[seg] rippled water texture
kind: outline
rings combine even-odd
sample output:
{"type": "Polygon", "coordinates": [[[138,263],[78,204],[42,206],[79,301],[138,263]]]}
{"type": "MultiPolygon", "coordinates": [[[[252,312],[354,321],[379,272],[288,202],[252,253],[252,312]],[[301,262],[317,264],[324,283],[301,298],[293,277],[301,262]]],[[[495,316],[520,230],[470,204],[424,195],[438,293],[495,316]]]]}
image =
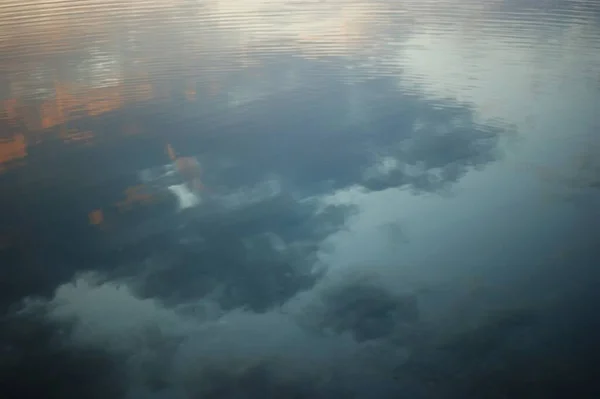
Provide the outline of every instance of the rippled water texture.
{"type": "Polygon", "coordinates": [[[585,0],[426,0],[422,1],[298,0],[3,0],[0,6],[0,290],[2,311],[0,375],[1,398],[44,397],[211,398],[297,397],[466,398],[567,397],[593,379],[590,372],[598,363],[587,360],[595,322],[600,190],[600,2],[585,0]]]}

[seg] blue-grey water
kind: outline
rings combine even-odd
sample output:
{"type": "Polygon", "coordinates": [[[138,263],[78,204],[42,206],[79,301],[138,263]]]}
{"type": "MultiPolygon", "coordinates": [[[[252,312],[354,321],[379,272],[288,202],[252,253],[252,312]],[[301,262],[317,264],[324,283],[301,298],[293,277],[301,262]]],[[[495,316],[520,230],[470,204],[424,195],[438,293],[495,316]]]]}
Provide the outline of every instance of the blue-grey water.
{"type": "Polygon", "coordinates": [[[167,399],[234,398],[599,398],[598,302],[600,222],[600,3],[592,1],[427,0],[416,2],[381,0],[192,0],[64,1],[4,0],[0,14],[0,397],[167,399]]]}

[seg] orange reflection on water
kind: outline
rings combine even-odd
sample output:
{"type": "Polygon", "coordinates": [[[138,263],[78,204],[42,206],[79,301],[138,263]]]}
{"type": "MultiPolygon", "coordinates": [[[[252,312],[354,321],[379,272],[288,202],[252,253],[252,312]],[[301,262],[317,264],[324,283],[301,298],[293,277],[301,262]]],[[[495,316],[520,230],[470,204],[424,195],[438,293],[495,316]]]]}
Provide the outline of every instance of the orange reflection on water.
{"type": "Polygon", "coordinates": [[[88,216],[89,218],[89,223],[92,225],[99,225],[103,223],[104,219],[104,215],[102,210],[101,209],[98,209],[91,211],[88,216]]]}
{"type": "Polygon", "coordinates": [[[135,186],[129,187],[125,190],[125,199],[116,203],[117,209],[122,212],[130,210],[137,204],[144,205],[153,203],[156,199],[155,196],[148,192],[146,192],[146,187],[142,185],[135,186]]]}
{"type": "Polygon", "coordinates": [[[195,157],[178,157],[173,147],[169,143],[166,148],[167,155],[172,160],[177,171],[183,179],[187,187],[191,190],[197,192],[204,188],[201,178],[202,172],[199,162],[195,157]]]}
{"type": "Polygon", "coordinates": [[[8,139],[0,139],[0,172],[3,171],[3,164],[12,161],[23,158],[27,156],[27,148],[24,134],[18,134],[8,139]]]}
{"type": "MultiPolygon", "coordinates": [[[[55,81],[51,93],[40,99],[33,99],[17,94],[0,102],[0,113],[7,129],[4,133],[4,138],[0,138],[0,172],[7,169],[6,163],[26,157],[28,153],[27,147],[44,140],[43,136],[51,129],[60,127],[60,138],[66,143],[91,143],[96,134],[91,130],[80,131],[72,126],[68,126],[71,121],[88,117],[95,117],[121,109],[126,105],[151,100],[155,95],[155,90],[149,80],[139,79],[126,85],[122,84],[105,87],[89,87],[71,82],[55,81]]],[[[138,122],[132,120],[124,124],[122,135],[131,135],[140,133],[140,128],[138,122]]]]}
{"type": "MultiPolygon", "coordinates": [[[[61,83],[55,83],[55,97],[44,101],[40,107],[40,118],[41,122],[39,128],[46,129],[62,124],[79,117],[90,116],[98,116],[121,108],[126,102],[124,94],[124,87],[121,85],[88,89],[77,88],[75,85],[69,85],[61,83]]],[[[147,85],[142,84],[138,87],[134,87],[128,88],[128,94],[134,94],[136,99],[142,99],[151,97],[147,85]]]]}
{"type": "MultiPolygon", "coordinates": [[[[131,0],[124,2],[113,0],[60,1],[6,0],[0,8],[0,48],[5,56],[0,65],[0,72],[8,83],[1,106],[6,120],[20,135],[0,142],[0,169],[7,162],[26,157],[28,146],[56,138],[71,144],[94,143],[101,132],[76,130],[71,121],[89,117],[98,117],[133,104],[172,97],[174,89],[188,101],[201,101],[231,89],[228,78],[244,68],[262,66],[264,51],[272,46],[297,53],[306,58],[353,54],[367,48],[365,40],[375,39],[379,24],[387,24],[388,6],[363,0],[341,0],[338,5],[315,1],[302,6],[289,1],[237,0],[226,1],[212,0],[200,2],[185,0],[131,0]],[[180,80],[172,86],[173,77],[180,80]]],[[[200,189],[200,167],[191,159],[177,159],[176,166],[190,188],[200,189]]],[[[143,134],[142,124],[132,120],[124,123],[118,132],[123,135],[143,134]]]]}
{"type": "Polygon", "coordinates": [[[201,181],[201,169],[199,163],[196,158],[192,157],[178,157],[175,162],[176,168],[183,178],[187,186],[193,191],[198,191],[202,189],[203,185],[201,181]]]}

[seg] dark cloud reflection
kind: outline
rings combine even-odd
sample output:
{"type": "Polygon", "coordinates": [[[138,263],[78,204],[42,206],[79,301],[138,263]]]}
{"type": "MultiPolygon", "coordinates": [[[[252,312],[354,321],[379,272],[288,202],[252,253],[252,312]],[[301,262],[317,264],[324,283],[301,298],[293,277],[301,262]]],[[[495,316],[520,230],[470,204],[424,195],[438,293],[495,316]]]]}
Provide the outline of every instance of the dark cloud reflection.
{"type": "MultiPolygon", "coordinates": [[[[253,297],[250,292],[269,292],[268,288],[251,285],[255,275],[262,281],[267,275],[279,289],[286,290],[287,283],[275,277],[274,272],[259,272],[269,263],[298,263],[299,254],[292,251],[293,255],[277,254],[272,247],[274,239],[281,240],[286,247],[303,246],[308,260],[304,267],[309,267],[320,242],[329,234],[343,227],[345,219],[353,212],[346,206],[329,206],[317,213],[319,201],[305,198],[325,196],[358,185],[364,189],[377,191],[389,188],[409,187],[417,191],[437,192],[448,188],[470,169],[483,166],[497,158],[496,144],[504,129],[476,124],[469,109],[458,104],[430,102],[392,89],[393,81],[385,79],[347,86],[330,75],[317,92],[304,89],[284,95],[278,95],[232,116],[244,131],[234,132],[222,131],[217,143],[210,144],[200,133],[193,138],[194,144],[208,153],[202,165],[207,170],[205,184],[216,189],[239,191],[241,187],[264,184],[265,179],[277,178],[283,192],[268,200],[269,205],[254,205],[229,214],[189,223],[186,228],[204,239],[206,251],[194,250],[194,260],[188,256],[186,262],[197,272],[199,266],[227,275],[229,269],[249,288],[237,288],[248,292],[238,305],[253,297]],[[362,112],[362,120],[356,121],[352,112],[362,112]],[[349,104],[349,97],[359,102],[359,106],[349,104]],[[256,239],[264,243],[249,244],[256,239]],[[242,270],[250,270],[251,275],[244,274],[242,270]],[[223,160],[230,160],[223,168],[223,160]]],[[[307,77],[303,85],[309,88],[317,85],[307,77]]],[[[280,265],[274,269],[284,273],[293,273],[280,265]]],[[[184,290],[185,281],[177,281],[178,290],[184,290]]]]}
{"type": "MultiPolygon", "coordinates": [[[[348,84],[320,62],[301,61],[297,70],[301,84],[291,92],[275,93],[266,98],[228,111],[228,124],[215,135],[204,131],[206,120],[181,118],[178,101],[162,106],[161,118],[145,124],[150,139],[138,149],[139,157],[120,157],[108,163],[99,176],[97,168],[82,170],[75,167],[83,156],[64,160],[73,164],[60,170],[64,177],[55,183],[53,202],[35,201],[35,191],[27,193],[29,200],[20,204],[21,215],[28,215],[22,204],[45,206],[27,219],[35,229],[34,238],[55,244],[38,248],[29,264],[46,265],[64,263],[60,272],[56,268],[31,278],[30,268],[22,271],[30,280],[22,288],[6,292],[8,302],[26,295],[47,294],[79,271],[95,269],[109,278],[129,282],[142,297],[160,299],[171,306],[208,297],[224,311],[242,307],[260,313],[281,305],[301,291],[311,289],[320,277],[318,252],[324,239],[341,229],[358,209],[354,206],[324,202],[324,198],[338,191],[358,186],[367,191],[407,187],[419,192],[440,192],[450,187],[472,168],[482,167],[498,158],[496,145],[504,129],[476,124],[469,107],[451,102],[434,102],[397,90],[391,77],[348,84]],[[202,166],[203,201],[199,206],[178,211],[174,199],[166,202],[161,209],[121,223],[119,229],[92,233],[72,221],[73,210],[90,208],[102,190],[143,168],[156,168],[159,150],[167,140],[183,156],[196,156],[202,166]],[[106,182],[74,188],[74,182],[90,180],[95,174],[106,182]],[[62,221],[63,229],[49,228],[62,221]]],[[[334,322],[337,334],[352,329],[356,337],[366,340],[388,335],[395,329],[387,311],[402,312],[401,323],[418,322],[416,298],[397,299],[384,293],[356,297],[351,286],[338,301],[331,295],[323,317],[337,321],[323,321],[324,326],[334,322]]],[[[118,110],[115,114],[78,122],[91,125],[113,124],[128,111],[118,110]]],[[[252,368],[239,380],[256,385],[270,372],[252,368]]],[[[99,167],[109,154],[94,146],[88,151],[99,167]]],[[[61,363],[79,362],[79,353],[67,348],[61,363]]],[[[171,383],[149,378],[150,387],[168,387],[171,383]]],[[[310,389],[306,396],[329,390],[340,393],[335,387],[310,389]]],[[[106,362],[81,353],[83,369],[86,362],[106,362]]],[[[57,350],[49,340],[44,348],[35,349],[41,353],[57,350]]],[[[27,351],[12,342],[10,351],[27,351]]],[[[151,104],[140,113],[152,115],[151,104]]],[[[280,383],[262,381],[272,388],[280,383]]],[[[15,264],[23,259],[16,251],[15,264]]]]}
{"type": "Polygon", "coordinates": [[[322,194],[328,190],[340,190],[358,184],[369,190],[377,190],[408,185],[427,191],[433,191],[457,180],[470,167],[482,166],[496,158],[496,142],[505,129],[477,124],[468,106],[451,101],[431,101],[399,90],[395,78],[382,78],[350,84],[336,78],[336,71],[317,65],[317,76],[327,76],[327,79],[307,76],[301,80],[302,89],[267,99],[259,104],[243,110],[241,126],[243,130],[242,143],[222,147],[222,151],[244,167],[245,175],[236,177],[238,182],[275,172],[295,186],[307,191],[322,194]]]}
{"type": "MultiPolygon", "coordinates": [[[[44,257],[60,256],[65,263],[92,262],[104,268],[111,264],[135,261],[160,253],[169,253],[173,267],[150,277],[158,282],[148,285],[149,292],[177,297],[186,292],[204,293],[218,283],[232,284],[232,307],[252,302],[254,307],[264,308],[288,297],[307,284],[290,282],[312,267],[319,244],[326,236],[341,228],[352,210],[346,206],[329,206],[323,210],[318,198],[355,186],[371,191],[407,187],[417,191],[438,192],[446,189],[470,169],[482,167],[498,157],[497,142],[506,129],[478,124],[468,106],[449,101],[432,101],[398,90],[394,78],[382,78],[349,84],[338,74],[339,68],[316,61],[286,59],[283,55],[277,62],[262,67],[277,76],[282,66],[293,72],[297,83],[294,89],[272,91],[264,98],[230,109],[221,115],[228,123],[217,130],[204,116],[190,117],[195,111],[176,98],[162,105],[157,115],[157,104],[134,110],[123,109],[97,118],[78,120],[76,125],[108,134],[119,126],[119,118],[131,117],[130,113],[151,116],[141,125],[149,138],[120,144],[99,144],[76,155],[66,154],[61,164],[44,166],[56,182],[45,188],[15,192],[13,204],[45,243],[51,242],[44,257]],[[172,145],[181,156],[196,156],[202,164],[204,185],[217,204],[177,215],[163,211],[161,216],[148,214],[109,234],[110,245],[102,244],[89,261],[90,241],[73,220],[89,210],[125,183],[132,184],[136,171],[165,162],[165,143],[172,145]],[[270,184],[277,185],[276,190],[251,204],[229,208],[223,204],[254,196],[270,184]],[[258,288],[264,276],[270,276],[272,287],[258,288]],[[194,273],[209,273],[211,278],[191,278],[194,273]],[[248,292],[264,292],[264,299],[253,298],[248,292]],[[275,240],[288,249],[273,250],[275,240]],[[179,245],[201,239],[203,245],[179,245]],[[273,269],[256,274],[256,267],[273,269]],[[135,143],[135,153],[125,151],[135,143]]],[[[252,86],[252,81],[246,78],[230,88],[252,86]]],[[[219,105],[203,103],[217,113],[219,105]]],[[[43,276],[48,281],[57,281],[55,276],[43,276]]]]}

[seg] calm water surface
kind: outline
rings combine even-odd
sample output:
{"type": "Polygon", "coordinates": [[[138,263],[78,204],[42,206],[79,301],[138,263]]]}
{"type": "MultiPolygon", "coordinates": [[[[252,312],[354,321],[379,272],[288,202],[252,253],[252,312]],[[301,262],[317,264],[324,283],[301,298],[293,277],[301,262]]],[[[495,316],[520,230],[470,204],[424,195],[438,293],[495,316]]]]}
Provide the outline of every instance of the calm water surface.
{"type": "Polygon", "coordinates": [[[428,0],[424,1],[192,0],[66,1],[5,0],[0,7],[0,284],[3,318],[0,363],[1,397],[96,398],[262,398],[268,396],[304,398],[529,398],[598,397],[593,375],[599,364],[592,349],[598,326],[595,309],[600,219],[600,5],[593,1],[428,0]]]}

